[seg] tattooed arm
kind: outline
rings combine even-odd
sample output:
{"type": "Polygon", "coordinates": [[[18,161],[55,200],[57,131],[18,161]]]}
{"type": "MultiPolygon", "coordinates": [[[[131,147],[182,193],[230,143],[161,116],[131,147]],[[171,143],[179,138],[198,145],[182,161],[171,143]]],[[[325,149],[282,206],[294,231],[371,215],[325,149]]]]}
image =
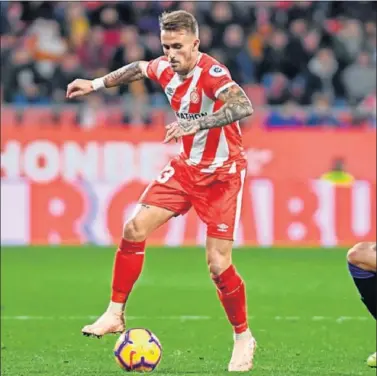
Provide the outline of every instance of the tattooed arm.
{"type": "Polygon", "coordinates": [[[235,121],[240,120],[252,114],[254,112],[250,101],[242,89],[236,84],[234,84],[220,93],[218,98],[225,103],[219,110],[214,113],[195,120],[180,120],[167,126],[167,133],[164,142],[168,142],[174,138],[179,138],[185,135],[193,134],[200,130],[208,129],[225,126],[235,121]]]}
{"type": "Polygon", "coordinates": [[[147,76],[145,74],[147,62],[143,61],[137,61],[122,67],[117,70],[112,72],[108,74],[103,77],[104,82],[104,86],[107,88],[113,87],[121,85],[125,85],[131,82],[136,81],[142,79],[147,76]]]}
{"type": "Polygon", "coordinates": [[[81,96],[86,95],[96,90],[103,88],[109,88],[122,85],[125,85],[134,81],[136,81],[146,77],[146,69],[149,62],[143,61],[137,61],[122,67],[108,74],[103,77],[93,80],[77,79],[68,85],[66,94],[67,98],[73,98],[81,96]]]}
{"type": "Polygon", "coordinates": [[[220,93],[219,98],[224,104],[219,110],[212,114],[195,120],[200,130],[204,129],[208,129],[216,127],[221,127],[227,125],[251,115],[253,113],[253,109],[250,100],[239,86],[235,84],[220,93]]]}

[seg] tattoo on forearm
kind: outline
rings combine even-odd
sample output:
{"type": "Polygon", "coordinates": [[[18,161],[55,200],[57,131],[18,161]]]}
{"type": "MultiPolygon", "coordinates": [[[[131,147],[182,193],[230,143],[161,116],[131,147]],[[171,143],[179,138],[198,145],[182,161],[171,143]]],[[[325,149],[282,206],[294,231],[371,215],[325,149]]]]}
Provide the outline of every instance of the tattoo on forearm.
{"type": "Polygon", "coordinates": [[[140,66],[140,62],[134,62],[118,69],[108,74],[104,78],[104,83],[107,88],[113,87],[139,80],[143,78],[143,74],[140,66]]]}
{"type": "Polygon", "coordinates": [[[253,113],[253,109],[249,99],[241,89],[236,85],[234,85],[220,93],[219,99],[225,103],[221,109],[210,115],[194,120],[180,120],[179,123],[181,127],[184,131],[188,131],[198,126],[201,130],[224,126],[230,124],[235,121],[240,120],[252,114],[253,113]]]}

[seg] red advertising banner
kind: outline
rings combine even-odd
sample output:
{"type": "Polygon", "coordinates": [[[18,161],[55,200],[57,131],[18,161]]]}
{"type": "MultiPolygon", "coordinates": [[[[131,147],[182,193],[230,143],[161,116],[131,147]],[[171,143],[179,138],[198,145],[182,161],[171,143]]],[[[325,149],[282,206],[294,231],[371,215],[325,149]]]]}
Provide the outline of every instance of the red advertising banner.
{"type": "MultiPolygon", "coordinates": [[[[55,243],[78,244],[84,243],[107,244],[117,243],[121,235],[123,221],[132,213],[138,198],[148,184],[179,149],[179,144],[163,145],[164,130],[101,128],[82,130],[75,128],[31,127],[3,127],[1,141],[1,170],[2,178],[1,201],[1,240],[3,244],[44,244],[55,243]]],[[[376,131],[339,131],[332,130],[270,131],[254,129],[244,133],[244,143],[248,158],[248,176],[245,185],[241,223],[236,245],[350,245],[356,242],[376,239],[376,131]],[[339,187],[321,179],[322,175],[330,170],[335,160],[343,160],[344,168],[356,179],[350,187],[339,187]]],[[[204,244],[206,229],[192,209],[186,216],[175,218],[150,237],[149,243],[173,245],[188,244],[204,244]]]]}

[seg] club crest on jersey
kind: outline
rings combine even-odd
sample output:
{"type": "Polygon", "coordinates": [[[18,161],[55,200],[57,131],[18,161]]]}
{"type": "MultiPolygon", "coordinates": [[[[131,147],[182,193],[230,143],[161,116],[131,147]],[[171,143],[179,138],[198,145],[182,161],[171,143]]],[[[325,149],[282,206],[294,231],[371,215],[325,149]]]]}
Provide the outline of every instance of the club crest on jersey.
{"type": "Polygon", "coordinates": [[[196,104],[200,102],[200,97],[198,91],[195,89],[194,88],[190,95],[190,102],[196,104]]]}
{"type": "Polygon", "coordinates": [[[227,71],[223,68],[218,65],[214,65],[210,68],[209,73],[210,75],[214,77],[220,77],[227,74],[227,71]]]}

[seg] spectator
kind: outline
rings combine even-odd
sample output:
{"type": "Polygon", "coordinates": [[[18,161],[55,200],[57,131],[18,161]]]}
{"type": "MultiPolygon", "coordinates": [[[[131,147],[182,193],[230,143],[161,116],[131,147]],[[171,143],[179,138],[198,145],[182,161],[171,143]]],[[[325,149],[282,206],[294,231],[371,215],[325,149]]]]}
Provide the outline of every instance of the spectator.
{"type": "MultiPolygon", "coordinates": [[[[110,64],[110,71],[112,71],[120,68],[123,66],[135,61],[142,60],[146,60],[146,51],[140,43],[130,46],[126,45],[118,48],[115,53],[110,64]]],[[[145,93],[147,92],[152,93],[156,91],[156,87],[154,83],[150,80],[145,80],[132,83],[129,85],[122,86],[119,88],[119,92],[121,95],[128,94],[133,91],[132,88],[138,88],[137,91],[145,93]]]]}
{"type": "Polygon", "coordinates": [[[61,103],[65,101],[65,96],[67,85],[75,79],[79,77],[85,77],[86,75],[82,70],[78,56],[75,53],[71,52],[65,55],[61,63],[56,67],[51,84],[51,94],[56,102],[61,103]]]}
{"type": "Polygon", "coordinates": [[[285,73],[287,68],[288,61],[286,52],[287,40],[287,36],[284,32],[280,30],[275,30],[270,36],[265,46],[262,59],[260,62],[257,75],[259,79],[267,73],[273,73],[278,72],[285,73]]]}
{"type": "Polygon", "coordinates": [[[285,71],[288,77],[292,79],[296,76],[298,72],[304,73],[307,69],[307,65],[317,51],[319,47],[321,39],[321,36],[317,29],[312,29],[307,33],[298,38],[294,38],[290,40],[286,47],[285,51],[285,57],[286,61],[285,66],[285,71]]]}
{"type": "Polygon", "coordinates": [[[225,2],[213,2],[211,12],[206,14],[205,21],[208,25],[213,30],[214,38],[213,37],[214,42],[213,47],[218,48],[222,48],[222,37],[224,34],[226,27],[233,22],[233,12],[232,8],[230,4],[225,2]]]}
{"type": "Polygon", "coordinates": [[[200,27],[200,49],[205,53],[209,53],[213,40],[213,33],[211,28],[207,25],[204,25],[200,27]]]}
{"type": "MultiPolygon", "coordinates": [[[[29,103],[42,103],[51,99],[60,103],[65,100],[66,83],[77,77],[89,78],[103,75],[137,59],[151,60],[161,55],[158,16],[162,11],[184,9],[195,14],[200,24],[201,50],[212,55],[229,68],[235,80],[243,85],[258,82],[265,87],[244,87],[257,103],[281,106],[291,101],[310,106],[315,102],[315,107],[321,108],[320,100],[312,96],[317,92],[333,98],[335,106],[352,105],[355,109],[353,116],[350,107],[344,110],[355,125],[375,124],[375,114],[365,110],[368,94],[375,91],[376,39],[376,7],[366,2],[270,2],[244,3],[171,1],[155,2],[142,1],[138,2],[76,2],[1,2],[1,66],[3,98],[8,102],[29,103]],[[77,53],[75,59],[69,51],[77,53]]],[[[132,105],[123,118],[137,123],[141,121],[133,112],[133,103],[144,103],[139,113],[143,113],[150,106],[166,106],[167,101],[157,84],[149,79],[99,93],[104,104],[125,101],[132,105]]],[[[320,122],[316,108],[313,112],[316,123],[320,122]]],[[[283,119],[287,115],[284,108],[283,119]]]]}
{"type": "Polygon", "coordinates": [[[300,18],[293,21],[292,21],[289,27],[290,37],[294,40],[300,40],[301,37],[307,33],[308,26],[306,21],[303,19],[300,18]]]}
{"type": "Polygon", "coordinates": [[[301,74],[298,74],[294,79],[290,81],[289,86],[289,92],[292,99],[296,102],[301,105],[310,105],[311,103],[311,99],[312,98],[308,97],[307,82],[305,76],[301,74]]]}
{"type": "Polygon", "coordinates": [[[288,80],[283,74],[279,73],[275,73],[270,76],[269,79],[271,81],[267,90],[267,99],[269,105],[281,105],[288,101],[291,97],[288,88],[288,80]]]}
{"type": "MultiPolygon", "coordinates": [[[[147,93],[153,93],[155,89],[154,83],[150,80],[141,80],[139,81],[135,81],[128,85],[122,86],[119,89],[119,93],[125,96],[125,102],[127,106],[129,106],[130,111],[126,112],[130,114],[131,119],[133,115],[137,115],[136,106],[141,103],[148,103],[147,93]]],[[[121,56],[119,52],[117,55],[117,60],[113,60],[111,71],[117,69],[134,61],[145,60],[145,51],[141,45],[136,45],[131,48],[123,48],[121,56]]],[[[145,107],[142,108],[145,110],[145,107]]]]}
{"type": "Polygon", "coordinates": [[[118,69],[129,62],[125,60],[126,50],[132,48],[139,44],[139,40],[136,27],[131,26],[122,28],[121,37],[122,44],[119,45],[115,51],[110,63],[110,71],[118,69]]]}
{"type": "Polygon", "coordinates": [[[272,31],[272,26],[269,24],[264,24],[257,27],[256,31],[252,32],[248,38],[247,48],[250,56],[255,63],[259,63],[263,57],[264,47],[272,31]]]}
{"type": "Polygon", "coordinates": [[[123,1],[117,1],[116,4],[116,8],[118,12],[120,22],[124,25],[135,25],[137,20],[137,18],[135,12],[135,7],[136,3],[135,2],[123,1]]]}
{"type": "Polygon", "coordinates": [[[364,126],[376,128],[376,113],[377,109],[376,96],[375,90],[374,93],[370,94],[358,105],[353,115],[352,121],[352,125],[359,126],[364,126]]]}
{"type": "Polygon", "coordinates": [[[139,44],[140,39],[139,36],[139,32],[138,28],[134,25],[127,25],[122,27],[120,35],[120,43],[117,48],[122,48],[126,46],[131,46],[139,44]]]}
{"type": "Polygon", "coordinates": [[[68,3],[66,10],[66,18],[65,22],[68,28],[67,33],[68,34],[73,48],[78,48],[84,43],[89,32],[89,21],[86,15],[84,5],[78,2],[68,3]]]}
{"type": "Polygon", "coordinates": [[[372,23],[369,23],[366,27],[366,34],[367,32],[365,46],[366,51],[370,54],[371,60],[375,66],[377,62],[377,54],[376,47],[377,49],[376,29],[376,25],[372,23]]]}
{"type": "Polygon", "coordinates": [[[297,105],[293,100],[288,100],[284,105],[282,111],[271,111],[268,116],[266,120],[266,126],[269,128],[295,128],[302,127],[303,123],[302,119],[298,116],[297,111],[297,105]]]}
{"type": "Polygon", "coordinates": [[[146,2],[142,1],[143,2],[134,3],[136,5],[132,5],[136,8],[137,14],[137,19],[136,24],[142,34],[147,33],[153,33],[157,34],[159,31],[159,23],[158,19],[155,15],[155,8],[154,4],[150,2],[146,2]]]}
{"type": "Polygon", "coordinates": [[[230,24],[225,30],[223,40],[223,48],[225,55],[225,64],[230,71],[234,80],[238,82],[244,81],[242,75],[242,66],[249,66],[250,62],[246,53],[243,48],[244,42],[244,34],[243,30],[240,26],[235,24],[230,24]]]}
{"type": "Polygon", "coordinates": [[[33,103],[38,104],[47,102],[47,90],[46,83],[42,76],[39,74],[35,64],[29,52],[23,48],[19,48],[13,52],[9,66],[4,77],[4,100],[7,102],[13,102],[21,104],[33,103]]]}
{"type": "Polygon", "coordinates": [[[111,47],[116,47],[120,42],[120,32],[121,24],[119,18],[119,14],[116,7],[110,5],[104,7],[101,11],[99,17],[100,21],[100,25],[104,28],[104,43],[111,47]]]}
{"type": "Polygon", "coordinates": [[[307,88],[310,94],[316,91],[323,92],[330,96],[334,96],[334,79],[336,74],[338,70],[338,64],[335,58],[333,53],[331,49],[325,48],[321,48],[318,52],[310,61],[308,65],[309,70],[307,88]]]}
{"type": "Polygon", "coordinates": [[[8,19],[9,15],[8,11],[9,3],[4,1],[5,2],[0,2],[0,36],[10,33],[11,29],[10,23],[8,19]]]}
{"type": "Polygon", "coordinates": [[[60,31],[60,27],[56,20],[49,20],[40,18],[36,20],[33,24],[30,29],[30,35],[34,37],[33,39],[34,43],[32,47],[35,60],[44,61],[55,62],[59,61],[66,51],[67,47],[67,44],[64,38],[62,38],[60,31]]]}
{"type": "MultiPolygon", "coordinates": [[[[318,29],[311,29],[301,40],[303,48],[304,54],[304,65],[308,63],[320,46],[321,40],[321,35],[318,29]]],[[[300,71],[304,71],[304,66],[300,66],[300,71]]]]}
{"type": "Polygon", "coordinates": [[[226,55],[222,49],[211,49],[210,54],[210,55],[218,61],[223,64],[227,61],[227,59],[226,55]]]}
{"type": "Polygon", "coordinates": [[[35,63],[35,66],[39,74],[44,77],[45,80],[50,81],[53,75],[57,63],[61,60],[67,49],[67,41],[61,36],[60,27],[57,21],[39,18],[31,25],[30,33],[32,37],[30,40],[30,48],[32,52],[35,63]]]}
{"type": "Polygon", "coordinates": [[[343,82],[346,90],[347,95],[349,98],[351,103],[356,103],[360,101],[369,94],[373,92],[376,88],[376,66],[371,63],[369,53],[365,52],[361,52],[357,59],[357,62],[351,65],[345,69],[342,75],[343,82]]]}
{"type": "Polygon", "coordinates": [[[296,20],[302,20],[307,19],[309,20],[313,18],[313,2],[311,1],[296,1],[290,8],[287,12],[288,20],[289,23],[296,20]]]}
{"type": "Polygon", "coordinates": [[[21,20],[27,23],[31,23],[40,18],[52,20],[54,17],[54,4],[50,2],[46,1],[40,1],[36,2],[30,1],[20,1],[19,3],[21,6],[21,20]]]}
{"type": "Polygon", "coordinates": [[[340,126],[341,124],[337,118],[333,115],[332,110],[330,106],[330,102],[328,97],[324,95],[320,94],[315,97],[314,104],[314,108],[309,115],[306,121],[306,125],[311,127],[314,126],[340,126]]]}
{"type": "Polygon", "coordinates": [[[162,54],[162,49],[160,40],[159,36],[156,35],[151,33],[149,33],[144,36],[143,40],[146,51],[147,60],[155,59],[156,58],[162,54]]]}
{"type": "Polygon", "coordinates": [[[1,77],[5,77],[12,54],[12,52],[16,48],[16,44],[17,40],[15,36],[11,35],[3,35],[2,37],[1,35],[0,52],[0,61],[1,77]]]}
{"type": "Polygon", "coordinates": [[[104,32],[101,26],[95,26],[92,30],[89,37],[87,36],[85,41],[77,49],[77,54],[84,69],[88,77],[92,77],[96,76],[96,72],[103,67],[107,67],[112,56],[113,52],[113,48],[105,43],[104,42],[104,32]]]}
{"type": "Polygon", "coordinates": [[[335,40],[339,42],[344,46],[346,54],[345,59],[346,57],[346,63],[349,64],[355,61],[362,47],[363,43],[363,34],[361,28],[360,22],[353,19],[344,21],[342,29],[335,35],[335,40]]]}
{"type": "Polygon", "coordinates": [[[190,13],[194,14],[199,24],[201,24],[200,14],[197,13],[197,3],[193,1],[182,1],[180,2],[179,3],[179,8],[180,10],[184,10],[190,13]]]}
{"type": "MultiPolygon", "coordinates": [[[[124,59],[127,63],[136,61],[145,60],[145,53],[144,49],[140,46],[135,46],[131,49],[126,50],[124,55],[124,59]]],[[[129,91],[135,98],[139,96],[144,96],[146,93],[144,82],[145,81],[136,81],[128,85],[129,89],[129,91]]]]}

